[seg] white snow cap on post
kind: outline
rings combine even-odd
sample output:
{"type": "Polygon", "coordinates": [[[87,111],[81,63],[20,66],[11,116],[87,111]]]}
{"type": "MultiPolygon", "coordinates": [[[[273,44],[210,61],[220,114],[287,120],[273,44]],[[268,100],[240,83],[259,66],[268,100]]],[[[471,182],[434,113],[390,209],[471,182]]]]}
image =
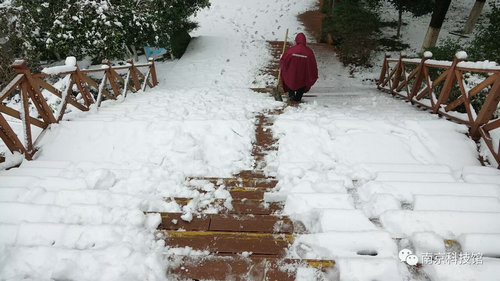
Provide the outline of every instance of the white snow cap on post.
{"type": "Polygon", "coordinates": [[[456,58],[461,59],[467,59],[468,55],[467,54],[465,51],[460,51],[455,54],[456,58]]]}
{"type": "Polygon", "coordinates": [[[433,53],[429,51],[425,51],[423,54],[424,57],[427,58],[432,58],[433,54],[433,53]]]}
{"type": "Polygon", "coordinates": [[[76,66],[77,61],[75,57],[74,56],[70,56],[66,58],[65,63],[66,66],[76,66]]]}

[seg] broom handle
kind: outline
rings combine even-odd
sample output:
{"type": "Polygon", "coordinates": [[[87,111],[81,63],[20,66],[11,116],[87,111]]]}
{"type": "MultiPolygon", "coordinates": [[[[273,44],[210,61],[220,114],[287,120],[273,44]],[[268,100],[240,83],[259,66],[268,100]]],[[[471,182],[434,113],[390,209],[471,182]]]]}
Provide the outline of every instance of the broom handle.
{"type": "MultiPolygon", "coordinates": [[[[288,34],[289,29],[287,28],[285,37],[282,50],[282,55],[284,54],[286,47],[287,42],[288,34]]],[[[281,73],[281,66],[279,69],[277,84],[277,88],[279,88],[281,73]]]]}

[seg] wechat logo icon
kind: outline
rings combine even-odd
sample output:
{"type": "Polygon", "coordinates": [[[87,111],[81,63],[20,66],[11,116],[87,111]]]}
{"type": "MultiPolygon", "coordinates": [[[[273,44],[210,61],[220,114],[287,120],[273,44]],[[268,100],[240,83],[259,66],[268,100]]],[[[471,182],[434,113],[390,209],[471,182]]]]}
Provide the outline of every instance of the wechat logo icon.
{"type": "Polygon", "coordinates": [[[399,257],[401,261],[401,262],[405,262],[409,265],[415,266],[418,262],[418,257],[415,255],[413,255],[412,251],[408,249],[402,249],[399,253],[399,257]]]}

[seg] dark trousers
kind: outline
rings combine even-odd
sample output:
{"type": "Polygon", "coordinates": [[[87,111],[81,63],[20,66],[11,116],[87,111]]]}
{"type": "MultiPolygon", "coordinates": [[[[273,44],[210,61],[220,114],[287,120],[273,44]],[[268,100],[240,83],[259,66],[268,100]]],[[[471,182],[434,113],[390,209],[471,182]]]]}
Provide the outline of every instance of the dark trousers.
{"type": "Polygon", "coordinates": [[[288,91],[289,95],[289,100],[295,102],[300,102],[303,95],[305,91],[305,87],[303,87],[296,90],[291,90],[291,89],[288,91]]]}

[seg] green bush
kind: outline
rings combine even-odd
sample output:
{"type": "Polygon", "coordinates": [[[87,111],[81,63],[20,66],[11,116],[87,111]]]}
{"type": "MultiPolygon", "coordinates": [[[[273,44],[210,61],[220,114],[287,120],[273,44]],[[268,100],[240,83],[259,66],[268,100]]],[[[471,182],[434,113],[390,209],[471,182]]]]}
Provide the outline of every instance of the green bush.
{"type": "MultiPolygon", "coordinates": [[[[27,42],[24,46],[26,50],[39,54],[42,60],[52,60],[72,56],[79,58],[90,56],[95,62],[99,62],[103,59],[121,59],[125,57],[127,47],[134,46],[140,49],[146,46],[164,47],[171,51],[172,43],[172,37],[181,32],[188,32],[197,26],[192,20],[192,15],[200,9],[210,5],[209,0],[110,0],[106,1],[92,0],[83,1],[71,0],[47,0],[41,1],[23,0],[12,1],[19,11],[19,28],[27,42]]],[[[180,39],[185,40],[185,36],[180,39]]]]}
{"type": "Polygon", "coordinates": [[[378,15],[365,7],[363,2],[345,0],[340,2],[334,8],[331,15],[323,19],[322,34],[323,41],[329,35],[330,35],[337,50],[337,54],[344,65],[352,64],[358,66],[366,66],[370,65],[371,52],[376,49],[378,44],[376,36],[379,30],[380,22],[378,15]]]}
{"type": "Polygon", "coordinates": [[[15,59],[26,59],[34,71],[40,70],[39,61],[34,52],[27,52],[25,47],[27,43],[23,38],[19,31],[20,27],[19,23],[16,19],[19,15],[19,10],[9,5],[4,5],[0,7],[0,90],[9,83],[11,79],[15,76],[15,73],[11,66],[15,59]]]}
{"type": "Polygon", "coordinates": [[[445,60],[449,61],[453,60],[454,57],[457,52],[460,51],[466,50],[466,48],[461,44],[459,40],[448,39],[444,41],[444,42],[437,46],[429,48],[427,50],[432,52],[433,56],[432,55],[432,59],[439,60],[445,60]]]}

